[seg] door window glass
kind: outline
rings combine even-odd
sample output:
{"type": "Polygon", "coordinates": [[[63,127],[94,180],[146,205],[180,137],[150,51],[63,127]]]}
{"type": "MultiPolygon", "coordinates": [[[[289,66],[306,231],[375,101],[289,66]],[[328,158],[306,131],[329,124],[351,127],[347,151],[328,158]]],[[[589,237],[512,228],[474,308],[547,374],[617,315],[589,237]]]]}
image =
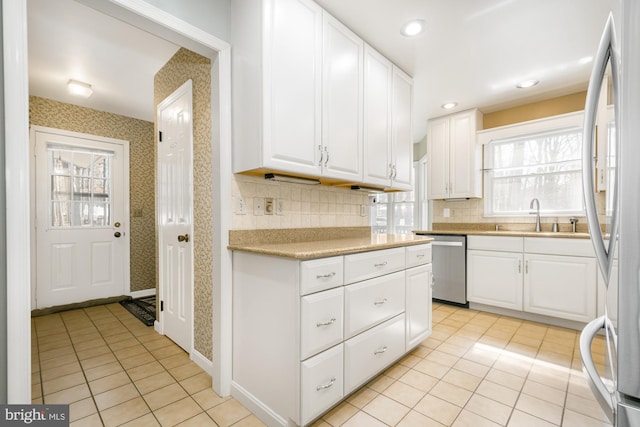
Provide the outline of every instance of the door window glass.
{"type": "Polygon", "coordinates": [[[50,194],[50,226],[55,227],[102,227],[111,225],[111,159],[114,153],[102,151],[50,145],[48,151],[49,156],[51,189],[50,194]]]}

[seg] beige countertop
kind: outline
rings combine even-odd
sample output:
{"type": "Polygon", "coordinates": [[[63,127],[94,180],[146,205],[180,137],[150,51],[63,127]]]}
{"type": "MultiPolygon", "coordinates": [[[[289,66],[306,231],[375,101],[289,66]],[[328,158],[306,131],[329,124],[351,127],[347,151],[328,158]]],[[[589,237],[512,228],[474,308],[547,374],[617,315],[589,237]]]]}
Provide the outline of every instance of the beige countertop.
{"type": "Polygon", "coordinates": [[[428,237],[411,235],[377,234],[369,234],[365,236],[342,238],[334,238],[323,240],[297,241],[291,242],[281,241],[277,242],[237,243],[232,243],[227,247],[231,250],[248,252],[303,260],[348,254],[428,243],[434,239],[428,237]]]}
{"type": "Polygon", "coordinates": [[[480,230],[471,228],[465,229],[453,228],[455,229],[422,230],[414,230],[415,234],[420,235],[424,234],[441,235],[447,234],[452,235],[469,235],[492,236],[529,237],[567,238],[589,239],[591,234],[584,232],[572,232],[562,231],[558,232],[544,231],[539,232],[531,231],[509,230],[480,230]]]}

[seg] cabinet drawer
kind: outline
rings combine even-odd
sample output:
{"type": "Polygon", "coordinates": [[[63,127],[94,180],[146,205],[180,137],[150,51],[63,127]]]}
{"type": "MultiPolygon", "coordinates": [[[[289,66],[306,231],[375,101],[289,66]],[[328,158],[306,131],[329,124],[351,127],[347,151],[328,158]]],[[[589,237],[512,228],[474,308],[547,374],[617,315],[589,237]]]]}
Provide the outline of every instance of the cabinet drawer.
{"type": "Polygon", "coordinates": [[[595,257],[595,252],[592,243],[590,239],[568,238],[545,238],[533,237],[524,239],[524,251],[528,253],[532,253],[552,255],[562,255],[588,257],[595,257]]]}
{"type": "Polygon", "coordinates": [[[301,425],[305,425],[325,411],[341,399],[344,395],[343,384],[344,386],[343,365],[343,344],[340,344],[306,361],[301,363],[301,425]]]}
{"type": "Polygon", "coordinates": [[[389,365],[404,354],[405,348],[405,315],[402,314],[345,342],[345,394],[349,393],[389,365]]]}
{"type": "Polygon", "coordinates": [[[334,257],[305,261],[301,262],[300,270],[301,280],[300,289],[301,295],[304,295],[343,285],[343,256],[334,257]]]}
{"type": "Polygon", "coordinates": [[[406,267],[408,268],[432,262],[432,245],[430,244],[426,244],[406,247],[406,267]]]}
{"type": "Polygon", "coordinates": [[[384,276],[353,284],[345,287],[345,338],[348,338],[374,325],[403,312],[405,307],[405,272],[401,271],[384,276]]]}
{"type": "Polygon", "coordinates": [[[483,236],[472,236],[467,236],[467,249],[484,250],[492,251],[523,252],[523,237],[483,236]]]}
{"type": "Polygon", "coordinates": [[[345,283],[349,284],[401,270],[405,268],[405,247],[395,248],[349,255],[344,257],[345,283]]]}
{"type": "Polygon", "coordinates": [[[343,298],[344,292],[343,287],[337,288],[301,297],[301,359],[305,359],[343,340],[343,298]]]}

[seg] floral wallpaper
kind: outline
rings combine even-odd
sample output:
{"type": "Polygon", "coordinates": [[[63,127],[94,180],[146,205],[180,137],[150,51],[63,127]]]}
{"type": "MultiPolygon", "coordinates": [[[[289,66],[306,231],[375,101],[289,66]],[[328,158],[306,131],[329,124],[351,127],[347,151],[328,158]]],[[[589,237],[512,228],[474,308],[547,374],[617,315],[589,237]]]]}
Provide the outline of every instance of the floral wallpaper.
{"type": "Polygon", "coordinates": [[[193,85],[193,132],[194,136],[193,147],[194,234],[193,238],[194,286],[194,349],[212,361],[212,277],[213,253],[212,194],[211,104],[211,60],[182,47],[155,76],[154,85],[156,106],[185,82],[191,78],[193,85]]]}

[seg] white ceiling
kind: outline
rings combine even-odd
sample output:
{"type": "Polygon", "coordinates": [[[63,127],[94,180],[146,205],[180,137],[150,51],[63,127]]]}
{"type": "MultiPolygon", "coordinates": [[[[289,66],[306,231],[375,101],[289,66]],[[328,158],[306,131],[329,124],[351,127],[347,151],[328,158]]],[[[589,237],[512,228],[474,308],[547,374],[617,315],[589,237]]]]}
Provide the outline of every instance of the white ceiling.
{"type": "MultiPolygon", "coordinates": [[[[420,141],[426,132],[426,119],[449,113],[439,107],[445,102],[456,101],[458,106],[454,111],[477,107],[486,113],[508,107],[575,92],[585,89],[592,64],[582,59],[594,55],[612,0],[315,0],[414,78],[414,141],[420,141]],[[411,18],[423,18],[427,24],[426,33],[410,39],[399,35],[400,27],[411,18]],[[538,78],[541,84],[529,89],[515,89],[516,82],[527,78],[538,78]]],[[[29,73],[31,94],[147,120],[153,120],[153,75],[171,57],[178,47],[70,0],[28,0],[29,28],[29,73]],[[66,95],[65,83],[71,78],[93,84],[94,94],[86,101],[66,95]]]]}
{"type": "Polygon", "coordinates": [[[28,0],[29,91],[33,95],[150,121],[154,120],[153,76],[172,57],[179,47],[175,45],[94,10],[73,0],[28,0]],[[93,93],[87,100],[67,94],[66,84],[70,78],[92,84],[93,93]]]}

